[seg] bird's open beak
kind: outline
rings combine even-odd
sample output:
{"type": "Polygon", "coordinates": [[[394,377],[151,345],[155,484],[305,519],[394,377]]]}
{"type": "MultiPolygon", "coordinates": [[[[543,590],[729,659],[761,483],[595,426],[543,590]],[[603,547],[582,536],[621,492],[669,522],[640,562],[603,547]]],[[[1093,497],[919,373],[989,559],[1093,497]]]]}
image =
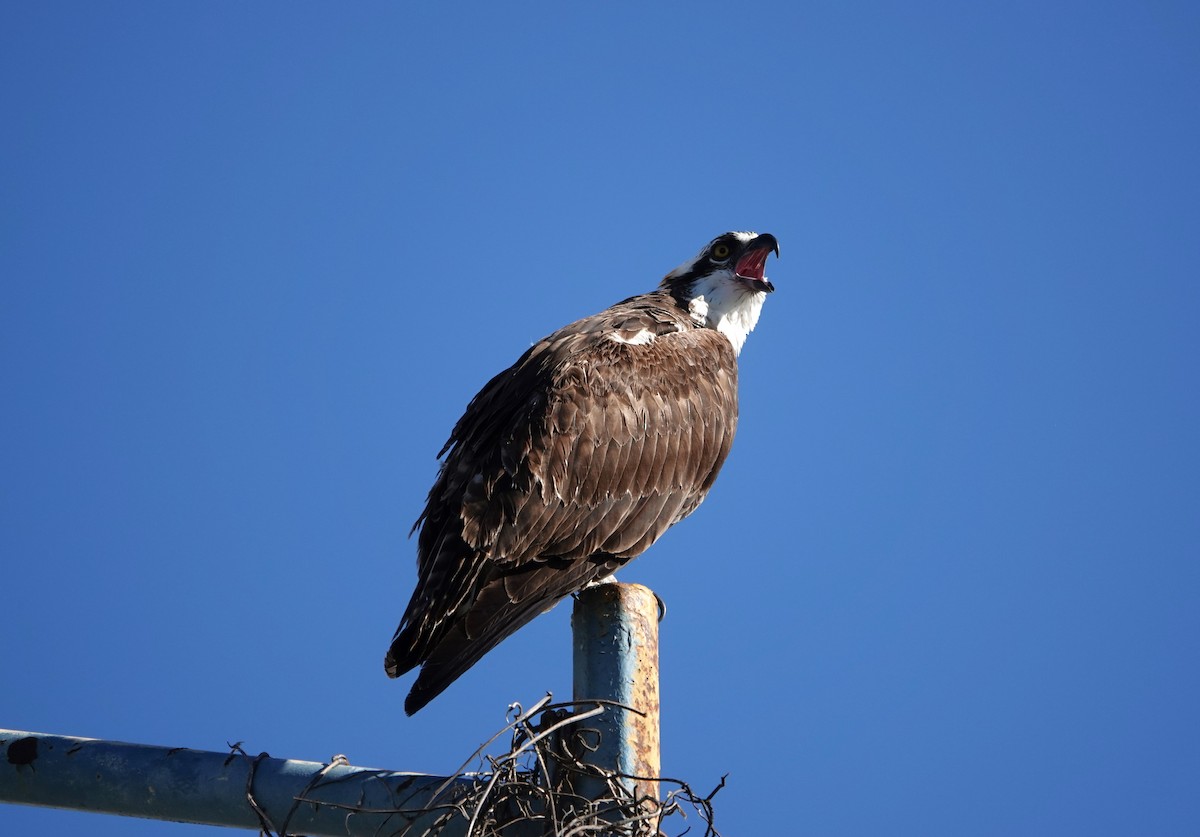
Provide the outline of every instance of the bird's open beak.
{"type": "Polygon", "coordinates": [[[774,291],[774,286],[765,275],[765,261],[772,251],[779,257],[779,245],[773,234],[761,234],[746,244],[736,264],[735,275],[755,291],[769,293],[774,291]]]}

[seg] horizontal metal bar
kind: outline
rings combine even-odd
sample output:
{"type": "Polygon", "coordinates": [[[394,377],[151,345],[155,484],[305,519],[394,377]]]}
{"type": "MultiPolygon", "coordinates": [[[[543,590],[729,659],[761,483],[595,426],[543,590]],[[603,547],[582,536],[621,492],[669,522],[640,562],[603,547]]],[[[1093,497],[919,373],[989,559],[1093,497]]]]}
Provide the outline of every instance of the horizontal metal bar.
{"type": "Polygon", "coordinates": [[[336,763],[332,765],[235,753],[160,747],[0,729],[0,797],[0,802],[34,805],[257,830],[268,827],[272,832],[340,837],[437,834],[451,837],[465,833],[467,821],[452,805],[475,785],[469,777],[446,778],[365,768],[336,763]]]}
{"type": "MultiPolygon", "coordinates": [[[[326,764],[233,753],[142,745],[0,729],[0,802],[59,808],[292,834],[385,837],[435,835],[454,837],[466,834],[472,805],[487,777],[458,776],[447,778],[358,767],[340,763],[326,764]]],[[[576,701],[605,703],[603,713],[580,718],[587,727],[574,733],[594,743],[580,758],[600,773],[581,776],[573,793],[592,801],[608,795],[607,774],[620,775],[635,800],[657,800],[659,765],[658,606],[652,592],[642,586],[611,583],[581,591],[574,612],[576,701]]],[[[548,823],[537,811],[541,802],[532,798],[521,805],[522,818],[505,826],[506,837],[542,834],[548,823]]],[[[563,803],[582,817],[591,817],[587,807],[563,803]]]]}

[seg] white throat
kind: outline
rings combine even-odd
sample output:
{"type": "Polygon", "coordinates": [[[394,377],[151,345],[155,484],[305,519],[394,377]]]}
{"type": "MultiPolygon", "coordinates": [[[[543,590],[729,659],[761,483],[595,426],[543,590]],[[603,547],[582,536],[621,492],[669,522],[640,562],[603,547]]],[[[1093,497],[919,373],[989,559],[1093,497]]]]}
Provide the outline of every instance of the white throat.
{"type": "Polygon", "coordinates": [[[732,345],[736,355],[740,353],[747,336],[757,323],[766,296],[765,292],[751,290],[733,276],[732,271],[722,270],[698,279],[692,286],[688,307],[689,314],[697,325],[715,329],[725,335],[732,345]]]}

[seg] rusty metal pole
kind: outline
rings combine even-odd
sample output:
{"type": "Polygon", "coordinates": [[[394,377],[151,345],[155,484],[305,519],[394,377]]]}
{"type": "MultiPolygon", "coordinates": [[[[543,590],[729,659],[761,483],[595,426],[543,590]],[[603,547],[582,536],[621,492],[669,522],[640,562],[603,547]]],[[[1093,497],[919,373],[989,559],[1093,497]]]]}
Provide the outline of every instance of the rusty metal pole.
{"type": "MultiPolygon", "coordinates": [[[[585,759],[590,765],[631,778],[623,781],[638,797],[658,800],[658,782],[661,766],[658,631],[659,603],[652,591],[641,585],[612,582],[589,587],[577,595],[572,617],[574,644],[574,701],[604,700],[630,707],[635,711],[614,707],[579,724],[597,731],[595,748],[585,759]]],[[[598,786],[592,791],[602,793],[598,786]]]]}
{"type": "MultiPolygon", "coordinates": [[[[293,834],[376,837],[398,833],[460,835],[467,831],[468,817],[453,806],[472,790],[472,780],[462,777],[447,778],[358,767],[189,749],[163,747],[0,729],[0,802],[57,808],[293,834]]],[[[518,834],[542,834],[530,825],[518,834]]]]}

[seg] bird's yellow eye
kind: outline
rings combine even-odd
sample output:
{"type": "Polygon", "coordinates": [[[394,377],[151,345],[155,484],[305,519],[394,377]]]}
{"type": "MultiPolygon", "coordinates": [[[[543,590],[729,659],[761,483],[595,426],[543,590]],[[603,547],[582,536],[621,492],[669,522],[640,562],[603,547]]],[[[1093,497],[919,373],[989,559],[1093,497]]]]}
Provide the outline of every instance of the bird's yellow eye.
{"type": "Polygon", "coordinates": [[[711,253],[712,258],[718,261],[726,260],[730,254],[730,248],[727,244],[719,243],[713,246],[711,253]]]}

